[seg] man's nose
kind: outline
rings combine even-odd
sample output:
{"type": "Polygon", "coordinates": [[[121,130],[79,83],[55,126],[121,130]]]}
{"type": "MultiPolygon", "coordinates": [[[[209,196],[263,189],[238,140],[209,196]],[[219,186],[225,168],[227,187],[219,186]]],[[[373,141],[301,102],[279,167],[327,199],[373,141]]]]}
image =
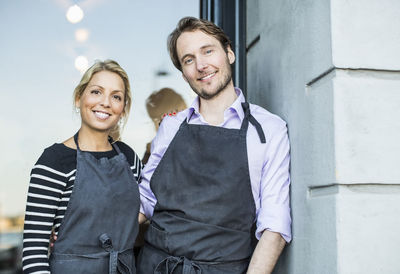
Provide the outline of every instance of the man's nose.
{"type": "Polygon", "coordinates": [[[205,58],[198,58],[196,63],[197,69],[198,71],[202,71],[208,67],[208,63],[207,63],[205,58]]]}

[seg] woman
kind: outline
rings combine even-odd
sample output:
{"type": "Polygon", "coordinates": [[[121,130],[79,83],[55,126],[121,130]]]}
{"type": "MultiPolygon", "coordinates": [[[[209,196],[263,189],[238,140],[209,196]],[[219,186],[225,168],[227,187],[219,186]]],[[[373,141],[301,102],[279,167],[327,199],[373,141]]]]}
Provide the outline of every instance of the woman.
{"type": "MultiPolygon", "coordinates": [[[[187,106],[182,96],[170,88],[163,88],[158,91],[153,92],[146,100],[146,106],[147,112],[154,124],[156,133],[163,118],[167,115],[171,116],[187,108],[187,106]]],[[[146,146],[146,150],[144,155],[141,162],[145,165],[150,157],[151,143],[150,141],[146,146]]]]}
{"type": "Polygon", "coordinates": [[[107,60],[103,62],[97,62],[87,70],[74,92],[74,103],[81,116],[81,127],[75,135],[62,143],[56,143],[45,150],[32,170],[27,202],[24,231],[23,267],[24,273],[108,273],[135,273],[133,247],[138,230],[139,195],[137,181],[140,175],[141,163],[135,152],[120,140],[120,128],[128,116],[131,104],[130,87],[127,74],[115,61],[107,60]],[[48,254],[49,237],[53,230],[57,238],[49,259],[48,254]]]}

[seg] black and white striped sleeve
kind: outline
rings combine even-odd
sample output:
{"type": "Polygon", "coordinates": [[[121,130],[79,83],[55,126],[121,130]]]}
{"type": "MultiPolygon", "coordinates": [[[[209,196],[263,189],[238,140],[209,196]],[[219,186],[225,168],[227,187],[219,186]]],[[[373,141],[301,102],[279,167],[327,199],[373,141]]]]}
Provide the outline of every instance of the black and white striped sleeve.
{"type": "Polygon", "coordinates": [[[133,174],[137,182],[139,182],[143,166],[142,162],[141,162],[140,158],[132,148],[123,142],[119,142],[117,143],[121,150],[125,155],[126,156],[133,174]]]}
{"type": "Polygon", "coordinates": [[[136,153],[134,153],[134,157],[133,164],[131,164],[131,169],[137,182],[139,182],[140,176],[141,176],[141,172],[143,167],[142,163],[140,159],[136,153]]]}
{"type": "Polygon", "coordinates": [[[57,209],[58,209],[62,192],[66,185],[66,175],[57,168],[57,159],[54,159],[46,150],[33,168],[31,172],[26,208],[24,228],[23,245],[23,273],[50,273],[48,255],[48,251],[49,241],[51,234],[57,209]]]}

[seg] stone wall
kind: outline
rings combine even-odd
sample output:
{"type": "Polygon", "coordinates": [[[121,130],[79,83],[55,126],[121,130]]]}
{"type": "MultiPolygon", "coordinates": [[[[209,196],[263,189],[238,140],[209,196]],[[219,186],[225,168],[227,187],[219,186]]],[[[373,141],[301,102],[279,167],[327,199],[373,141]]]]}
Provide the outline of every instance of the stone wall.
{"type": "Polygon", "coordinates": [[[324,0],[319,1],[303,0],[247,0],[247,92],[249,101],[258,104],[287,120],[291,144],[291,174],[292,178],[291,199],[293,223],[293,242],[285,249],[275,273],[400,273],[400,262],[397,248],[400,244],[400,111],[400,0],[324,0]]]}

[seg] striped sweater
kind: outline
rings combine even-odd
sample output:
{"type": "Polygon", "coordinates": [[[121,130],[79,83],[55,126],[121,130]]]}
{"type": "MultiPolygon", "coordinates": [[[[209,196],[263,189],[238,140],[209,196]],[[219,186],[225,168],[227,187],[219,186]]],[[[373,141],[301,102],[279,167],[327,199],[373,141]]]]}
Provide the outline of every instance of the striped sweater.
{"type": "MultiPolygon", "coordinates": [[[[57,234],[62,220],[67,208],[69,199],[73,189],[76,170],[76,150],[69,148],[62,144],[55,144],[44,150],[31,172],[26,208],[23,243],[23,273],[50,273],[48,255],[49,240],[52,230],[57,234]]],[[[140,176],[142,165],[140,159],[130,147],[122,142],[117,142],[118,147],[125,155],[131,167],[132,172],[137,180],[140,176]]],[[[117,153],[113,150],[105,152],[90,152],[97,158],[107,157],[111,158],[117,153]]]]}

